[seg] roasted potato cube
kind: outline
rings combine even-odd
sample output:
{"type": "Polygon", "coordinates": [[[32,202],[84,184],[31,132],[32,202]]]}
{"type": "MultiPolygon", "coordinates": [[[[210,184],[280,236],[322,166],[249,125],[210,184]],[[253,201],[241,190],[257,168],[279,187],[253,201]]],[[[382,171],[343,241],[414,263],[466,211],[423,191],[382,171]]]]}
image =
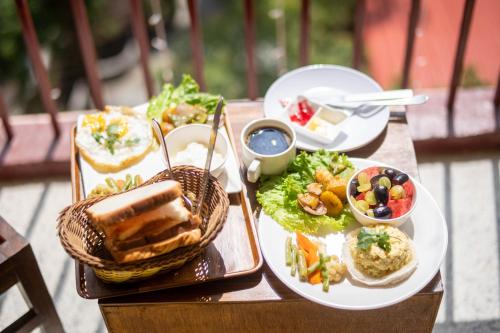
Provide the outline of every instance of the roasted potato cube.
{"type": "Polygon", "coordinates": [[[343,206],[342,202],[338,197],[337,195],[330,191],[325,191],[320,195],[320,200],[323,202],[327,209],[327,215],[333,217],[334,217],[338,216],[341,212],[343,208],[343,206]]]}
{"type": "Polygon", "coordinates": [[[322,168],[318,168],[315,173],[315,178],[317,182],[323,185],[323,189],[327,189],[326,188],[329,182],[333,179],[333,175],[326,169],[322,168]]]}
{"type": "Polygon", "coordinates": [[[346,199],[346,189],[347,183],[344,179],[339,176],[333,176],[333,174],[327,170],[323,168],[316,169],[315,178],[317,182],[322,184],[323,190],[332,192],[336,194],[343,203],[346,199]]]}
{"type": "Polygon", "coordinates": [[[327,191],[330,191],[337,195],[339,199],[343,202],[347,201],[346,200],[346,190],[347,182],[342,178],[338,176],[334,176],[330,182],[328,184],[326,188],[327,191]]]}

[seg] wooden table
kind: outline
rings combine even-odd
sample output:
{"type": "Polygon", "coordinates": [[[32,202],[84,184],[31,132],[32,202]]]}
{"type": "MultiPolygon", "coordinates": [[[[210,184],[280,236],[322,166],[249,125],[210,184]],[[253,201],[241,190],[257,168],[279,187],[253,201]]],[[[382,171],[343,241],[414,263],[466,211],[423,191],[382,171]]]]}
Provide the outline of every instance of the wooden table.
{"type": "MultiPolygon", "coordinates": [[[[329,308],[309,301],[291,291],[275,276],[265,263],[261,271],[244,277],[192,286],[121,297],[99,300],[99,305],[109,332],[163,332],[167,331],[184,332],[288,332],[296,330],[302,332],[315,332],[326,329],[331,332],[431,332],[435,321],[443,293],[443,288],[440,273],[420,292],[404,302],[382,309],[366,311],[348,311],[329,308]]],[[[407,123],[405,118],[391,118],[385,131],[373,142],[367,146],[349,153],[350,156],[380,160],[406,171],[413,176],[418,177],[416,158],[407,123]]],[[[239,142],[239,134],[245,124],[254,119],[262,117],[262,102],[230,102],[228,109],[235,137],[239,142]]],[[[254,211],[258,208],[255,202],[255,186],[247,184],[249,198],[252,203],[254,211]]]]}

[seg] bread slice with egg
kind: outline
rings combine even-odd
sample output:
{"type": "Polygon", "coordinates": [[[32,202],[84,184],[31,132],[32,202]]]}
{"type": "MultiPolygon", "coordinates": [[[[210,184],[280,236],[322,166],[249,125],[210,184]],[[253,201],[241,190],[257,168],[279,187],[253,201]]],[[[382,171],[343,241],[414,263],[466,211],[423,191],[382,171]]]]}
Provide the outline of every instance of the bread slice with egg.
{"type": "Polygon", "coordinates": [[[397,270],[389,273],[380,277],[375,277],[370,275],[365,272],[356,264],[351,251],[351,247],[356,246],[357,240],[358,242],[357,236],[361,228],[358,228],[348,234],[344,243],[342,253],[342,258],[352,279],[357,282],[368,286],[375,287],[393,285],[401,282],[407,279],[416,269],[418,265],[418,259],[414,244],[410,238],[401,231],[405,235],[406,235],[410,251],[410,261],[397,270]]]}
{"type": "Polygon", "coordinates": [[[96,170],[103,173],[117,172],[139,162],[149,153],[153,146],[154,142],[152,130],[150,123],[144,115],[136,113],[131,109],[126,107],[106,106],[104,111],[80,116],[78,121],[75,142],[82,157],[96,170]],[[109,140],[108,130],[110,125],[114,126],[117,134],[113,140],[109,140]]]}
{"type": "Polygon", "coordinates": [[[137,188],[129,191],[108,197],[94,204],[87,209],[86,213],[92,223],[105,234],[104,244],[116,261],[122,263],[149,258],[172,251],[180,247],[191,245],[199,242],[201,235],[200,225],[201,221],[199,217],[193,215],[185,206],[181,197],[182,193],[181,185],[177,182],[172,180],[166,180],[137,188]]]}

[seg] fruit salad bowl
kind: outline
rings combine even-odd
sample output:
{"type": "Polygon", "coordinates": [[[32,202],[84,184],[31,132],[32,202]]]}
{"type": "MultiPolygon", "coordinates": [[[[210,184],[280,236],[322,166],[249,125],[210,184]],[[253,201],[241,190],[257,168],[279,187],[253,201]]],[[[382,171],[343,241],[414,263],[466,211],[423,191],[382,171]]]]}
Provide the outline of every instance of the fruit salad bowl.
{"type": "Polygon", "coordinates": [[[346,190],[347,192],[348,203],[353,214],[357,221],[364,225],[387,224],[396,227],[400,226],[409,219],[415,207],[417,196],[416,188],[411,178],[405,173],[395,168],[384,165],[375,166],[363,169],[355,173],[350,179],[346,190]]]}

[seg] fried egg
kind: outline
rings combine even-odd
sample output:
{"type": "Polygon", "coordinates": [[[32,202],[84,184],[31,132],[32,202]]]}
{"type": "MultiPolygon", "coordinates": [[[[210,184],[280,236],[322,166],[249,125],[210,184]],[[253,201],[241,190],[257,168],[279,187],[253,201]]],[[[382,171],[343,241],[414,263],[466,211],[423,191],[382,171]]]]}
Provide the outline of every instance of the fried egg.
{"type": "Polygon", "coordinates": [[[153,137],[151,125],[147,119],[142,115],[134,113],[133,110],[125,107],[116,107],[106,106],[105,111],[81,116],[78,121],[77,132],[75,141],[80,153],[93,168],[100,172],[116,172],[138,162],[144,158],[150,150],[153,143],[153,137]]]}

